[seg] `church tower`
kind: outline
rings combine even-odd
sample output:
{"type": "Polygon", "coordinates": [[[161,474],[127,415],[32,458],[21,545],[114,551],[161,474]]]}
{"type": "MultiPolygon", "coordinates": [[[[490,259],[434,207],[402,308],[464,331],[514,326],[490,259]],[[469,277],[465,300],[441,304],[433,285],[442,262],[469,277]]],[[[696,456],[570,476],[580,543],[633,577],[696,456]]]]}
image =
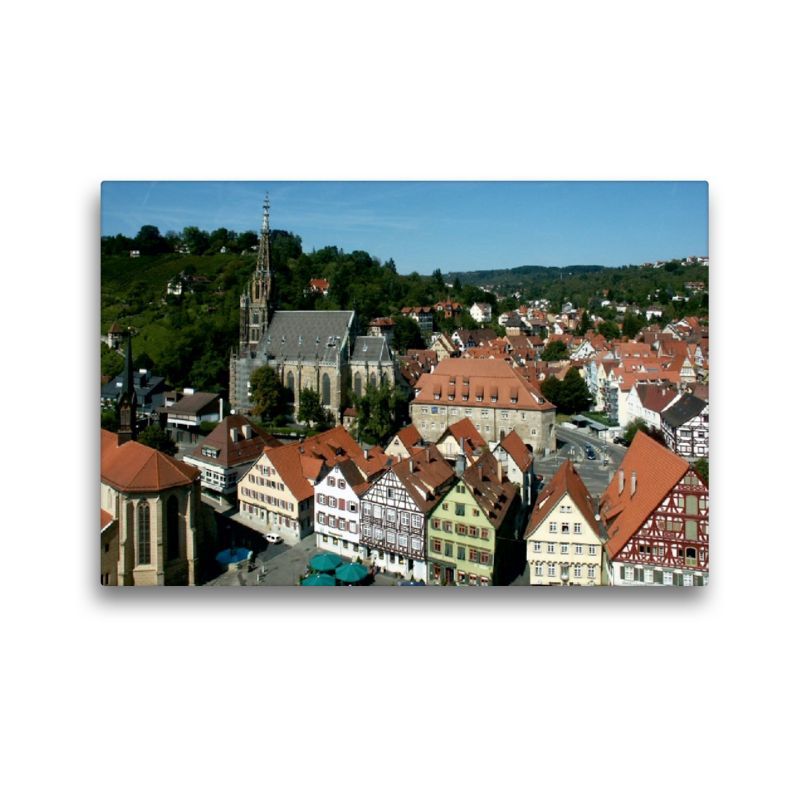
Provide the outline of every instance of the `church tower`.
{"type": "Polygon", "coordinates": [[[119,426],[118,438],[119,446],[129,441],[136,441],[137,435],[136,414],[138,402],[135,388],[131,341],[132,335],[129,330],[128,336],[125,365],[122,383],[117,404],[117,415],[119,426]]]}
{"type": "Polygon", "coordinates": [[[256,268],[252,278],[250,289],[241,296],[240,303],[240,336],[239,357],[246,357],[249,352],[253,352],[268,328],[270,304],[272,290],[272,274],[270,262],[269,227],[269,202],[267,193],[263,207],[264,211],[256,268]]]}

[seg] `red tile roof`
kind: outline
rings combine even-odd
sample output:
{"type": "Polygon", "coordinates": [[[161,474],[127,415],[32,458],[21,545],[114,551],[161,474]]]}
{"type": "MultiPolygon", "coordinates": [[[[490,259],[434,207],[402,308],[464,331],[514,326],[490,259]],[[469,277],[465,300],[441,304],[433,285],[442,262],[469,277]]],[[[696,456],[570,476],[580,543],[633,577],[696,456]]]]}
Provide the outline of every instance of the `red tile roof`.
{"type": "Polygon", "coordinates": [[[244,416],[240,414],[235,414],[224,418],[197,448],[191,453],[191,457],[209,463],[230,466],[257,460],[266,446],[270,448],[283,446],[281,442],[273,436],[252,423],[244,416]],[[209,447],[219,450],[217,459],[203,455],[202,450],[209,447]],[[250,438],[245,438],[244,431],[248,424],[252,430],[250,438]],[[231,432],[236,431],[237,441],[232,441],[231,432]]]}
{"type": "Polygon", "coordinates": [[[100,512],[101,514],[101,532],[112,522],[114,521],[114,517],[110,513],[106,511],[101,508],[100,512]]]}
{"type": "Polygon", "coordinates": [[[638,432],[600,502],[600,514],[608,530],[609,539],[606,548],[611,559],[615,558],[660,504],[664,498],[683,477],[690,468],[690,464],[642,432],[638,432]],[[632,497],[632,472],[636,472],[636,487],[632,497]],[[619,491],[620,473],[624,474],[623,490],[619,491]]]}
{"type": "Polygon", "coordinates": [[[512,430],[501,441],[498,446],[502,446],[520,469],[524,472],[529,468],[534,459],[533,455],[516,431],[512,430]]]}
{"type": "Polygon", "coordinates": [[[101,429],[101,481],[125,493],[148,492],[158,492],[171,487],[191,485],[201,474],[199,470],[160,452],[136,442],[130,441],[119,447],[117,435],[101,429]]]}

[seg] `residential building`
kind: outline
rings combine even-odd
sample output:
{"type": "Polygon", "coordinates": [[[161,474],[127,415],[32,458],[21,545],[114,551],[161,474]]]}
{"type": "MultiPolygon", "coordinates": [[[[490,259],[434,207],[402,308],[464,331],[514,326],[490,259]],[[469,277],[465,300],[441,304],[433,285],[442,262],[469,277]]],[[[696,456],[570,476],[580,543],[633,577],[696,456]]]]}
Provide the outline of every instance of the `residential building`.
{"type": "MultiPolygon", "coordinates": [[[[136,396],[137,410],[140,415],[148,415],[154,412],[163,402],[163,398],[166,388],[165,378],[153,376],[148,369],[131,370],[131,380],[136,396]]],[[[101,406],[111,407],[116,403],[125,380],[125,371],[107,383],[101,390],[101,406]]]]}
{"type": "Polygon", "coordinates": [[[320,295],[327,298],[330,286],[329,282],[325,279],[311,279],[309,282],[308,290],[310,294],[320,295]]]}
{"type": "Polygon", "coordinates": [[[668,585],[697,586],[707,584],[709,567],[708,486],[692,465],[644,434],[638,432],[600,502],[599,511],[608,535],[606,547],[611,585],[668,585]]]}
{"type": "Polygon", "coordinates": [[[492,304],[475,302],[470,308],[469,312],[471,317],[478,323],[487,323],[492,321],[492,304]]]}
{"type": "Polygon", "coordinates": [[[497,338],[497,334],[492,329],[478,329],[474,330],[464,329],[458,329],[453,332],[451,338],[452,342],[463,352],[468,349],[487,345],[493,340],[497,338]]]}
{"type": "Polygon", "coordinates": [[[449,299],[440,301],[434,305],[435,311],[442,312],[446,318],[451,318],[458,315],[462,310],[462,306],[459,302],[452,301],[449,299]]]}
{"type": "Polygon", "coordinates": [[[265,450],[237,486],[239,513],[268,532],[273,532],[294,543],[314,533],[314,486],[325,476],[335,463],[338,456],[346,456],[352,459],[366,477],[371,478],[384,469],[385,461],[379,448],[375,448],[366,455],[342,425],[331,430],[292,444],[265,450]]]}
{"type": "Polygon", "coordinates": [[[607,582],[604,578],[604,542],[600,527],[596,519],[593,500],[571,460],[566,460],[537,498],[525,534],[531,585],[571,585],[586,586],[601,585],[607,582]]]}
{"type": "Polygon", "coordinates": [[[465,418],[449,425],[436,442],[439,451],[443,453],[446,459],[452,462],[456,461],[459,454],[463,453],[466,457],[467,463],[471,464],[484,450],[488,445],[486,441],[478,431],[476,427],[470,419],[465,418]]]}
{"type": "Polygon", "coordinates": [[[108,348],[118,350],[120,346],[123,333],[122,329],[115,320],[110,327],[107,334],[107,344],[108,348]]]}
{"type": "Polygon", "coordinates": [[[446,334],[442,333],[434,338],[429,349],[436,354],[438,361],[449,358],[455,357],[460,354],[460,348],[446,334]]]}
{"type": "Polygon", "coordinates": [[[512,431],[492,448],[492,453],[498,461],[508,479],[517,485],[520,489],[520,497],[523,510],[525,515],[529,514],[535,499],[538,484],[534,469],[534,456],[531,448],[523,442],[517,431],[512,431]]]}
{"type": "Polygon", "coordinates": [[[627,416],[629,423],[640,419],[647,423],[653,430],[661,430],[661,414],[667,407],[678,399],[680,394],[665,384],[660,385],[643,382],[636,382],[632,391],[628,395],[627,401],[628,409],[627,416]]]}
{"type": "Polygon", "coordinates": [[[434,311],[432,307],[403,307],[400,312],[402,316],[406,316],[412,318],[418,325],[423,336],[429,337],[433,332],[434,311]]]}
{"type": "Polygon", "coordinates": [[[419,432],[413,424],[407,426],[396,433],[384,449],[385,454],[392,457],[397,460],[409,458],[420,448],[424,446],[424,442],[419,432]]]}
{"type": "Polygon", "coordinates": [[[355,462],[349,456],[338,456],[327,473],[320,477],[315,486],[315,531],[317,547],[354,560],[359,557],[359,528],[361,496],[371,485],[355,462]]]}
{"type": "Polygon", "coordinates": [[[185,462],[201,471],[201,488],[205,493],[218,500],[225,496],[236,495],[238,482],[243,475],[247,473],[266,448],[273,448],[283,446],[280,441],[241,415],[235,414],[224,418],[194,451],[183,458],[185,462]]]}
{"type": "Polygon", "coordinates": [[[506,361],[494,359],[445,359],[438,364],[434,372],[420,376],[417,385],[417,396],[410,404],[411,420],[427,442],[436,441],[449,426],[462,419],[469,418],[486,441],[497,441],[515,429],[524,442],[531,445],[535,455],[555,450],[555,406],[550,402],[506,361]]]}
{"type": "Polygon", "coordinates": [[[441,496],[455,482],[455,472],[435,446],[419,449],[411,457],[394,464],[361,495],[361,516],[360,545],[364,558],[382,570],[417,580],[427,580],[426,553],[426,527],[429,513],[441,496]]]}
{"type": "Polygon", "coordinates": [[[372,336],[381,336],[385,337],[387,344],[392,346],[394,339],[395,322],[390,318],[379,317],[370,321],[367,331],[367,335],[372,336]]]}
{"type": "Polygon", "coordinates": [[[478,461],[463,472],[431,511],[427,527],[428,580],[431,584],[480,585],[505,585],[520,573],[524,565],[524,544],[516,538],[521,533],[518,529],[519,489],[503,474],[503,468],[491,453],[486,452],[478,461]]]}
{"type": "Polygon", "coordinates": [[[182,395],[178,393],[176,401],[171,403],[167,400],[167,404],[157,410],[166,416],[166,430],[177,443],[196,443],[202,434],[201,427],[203,422],[215,423],[221,419],[224,413],[224,404],[220,395],[215,393],[197,392],[191,388],[184,388],[182,395]]]}
{"type": "Polygon", "coordinates": [[[693,394],[685,393],[661,412],[661,426],[666,444],[670,450],[688,461],[692,461],[709,456],[709,416],[708,403],[693,394]]]}

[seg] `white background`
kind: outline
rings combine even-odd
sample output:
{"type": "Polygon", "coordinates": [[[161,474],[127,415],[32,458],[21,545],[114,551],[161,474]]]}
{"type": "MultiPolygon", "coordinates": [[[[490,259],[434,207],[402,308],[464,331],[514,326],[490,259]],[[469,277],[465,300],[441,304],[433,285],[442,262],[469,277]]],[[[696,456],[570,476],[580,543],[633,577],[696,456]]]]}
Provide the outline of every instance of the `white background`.
{"type": "Polygon", "coordinates": [[[797,706],[794,603],[794,472],[793,324],[796,318],[797,49],[784,3],[737,6],[701,2],[528,4],[429,3],[239,3],[40,4],[5,13],[4,72],[4,429],[5,785],[9,797],[149,797],[422,795],[711,796],[776,793],[786,777],[797,706]],[[713,568],[708,589],[669,592],[607,591],[372,592],[366,604],[356,592],[185,590],[119,592],[99,587],[97,566],[99,182],[126,179],[654,179],[710,181],[713,568]]]}

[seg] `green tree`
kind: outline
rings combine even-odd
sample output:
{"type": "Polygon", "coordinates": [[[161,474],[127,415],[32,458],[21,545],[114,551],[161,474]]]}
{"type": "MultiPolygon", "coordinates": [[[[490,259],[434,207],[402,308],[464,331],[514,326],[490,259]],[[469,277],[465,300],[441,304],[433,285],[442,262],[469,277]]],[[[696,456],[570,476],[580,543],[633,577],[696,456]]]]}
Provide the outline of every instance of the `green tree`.
{"type": "Polygon", "coordinates": [[[640,417],[628,423],[624,430],[624,438],[631,443],[636,435],[641,434],[648,436],[662,445],[666,447],[666,443],[662,432],[653,428],[640,417]]]}
{"type": "Polygon", "coordinates": [[[436,292],[443,296],[437,297],[437,301],[445,299],[443,295],[444,295],[446,289],[441,270],[438,268],[433,271],[432,276],[433,285],[436,292]]]}
{"type": "Polygon", "coordinates": [[[696,470],[706,483],[707,485],[709,482],[709,463],[707,458],[703,457],[694,462],[694,466],[696,470]]]}
{"type": "Polygon", "coordinates": [[[170,456],[174,456],[178,451],[177,445],[166,431],[156,424],[146,427],[138,433],[137,440],[140,444],[147,446],[160,451],[170,456]]]}
{"type": "Polygon", "coordinates": [[[558,410],[568,414],[575,414],[590,408],[593,399],[586,383],[576,367],[571,367],[567,372],[561,384],[559,396],[561,406],[558,410]]]}
{"type": "Polygon", "coordinates": [[[398,421],[402,417],[404,409],[407,405],[407,401],[399,387],[392,387],[385,383],[376,388],[369,383],[363,396],[352,399],[356,412],[356,423],[357,437],[362,440],[366,435],[378,442],[385,440],[397,427],[398,421]]]}
{"type": "Polygon", "coordinates": [[[267,422],[280,412],[283,406],[285,398],[285,390],[278,374],[270,366],[263,366],[253,371],[250,380],[250,396],[253,403],[253,414],[259,416],[263,422],[267,422]]]}
{"type": "Polygon", "coordinates": [[[160,234],[159,230],[156,226],[148,225],[143,225],[134,240],[134,249],[138,249],[142,255],[155,255],[159,253],[169,252],[171,248],[169,244],[160,234]]]}
{"type": "Polygon", "coordinates": [[[622,331],[623,336],[627,336],[631,340],[633,340],[642,328],[646,326],[646,321],[639,315],[635,315],[628,313],[624,316],[622,331]]]}
{"type": "Polygon", "coordinates": [[[587,310],[584,309],[579,326],[576,330],[576,334],[579,336],[585,336],[588,331],[592,328],[592,324],[587,310]]]}
{"type": "Polygon", "coordinates": [[[558,408],[560,404],[560,397],[562,382],[554,376],[550,376],[541,381],[540,390],[544,397],[558,408]]]}
{"type": "Polygon", "coordinates": [[[119,422],[117,414],[114,409],[105,409],[101,411],[101,428],[114,433],[118,432],[119,428],[119,422]]]}
{"type": "Polygon", "coordinates": [[[597,326],[597,332],[609,340],[614,339],[618,339],[620,336],[620,329],[616,322],[612,320],[608,320],[601,323],[597,326]]]}
{"type": "Polygon", "coordinates": [[[550,341],[542,353],[541,358],[544,361],[551,361],[569,359],[569,350],[566,344],[561,340],[554,340],[550,341]]]}
{"type": "Polygon", "coordinates": [[[305,388],[300,391],[299,400],[296,416],[299,423],[306,423],[310,426],[315,425],[324,424],[328,421],[325,408],[322,404],[319,393],[310,388],[305,388]]]}
{"type": "Polygon", "coordinates": [[[425,348],[425,343],[421,331],[417,322],[410,317],[406,317],[397,315],[394,319],[395,324],[394,333],[394,348],[399,353],[404,354],[410,349],[425,348]]]}

